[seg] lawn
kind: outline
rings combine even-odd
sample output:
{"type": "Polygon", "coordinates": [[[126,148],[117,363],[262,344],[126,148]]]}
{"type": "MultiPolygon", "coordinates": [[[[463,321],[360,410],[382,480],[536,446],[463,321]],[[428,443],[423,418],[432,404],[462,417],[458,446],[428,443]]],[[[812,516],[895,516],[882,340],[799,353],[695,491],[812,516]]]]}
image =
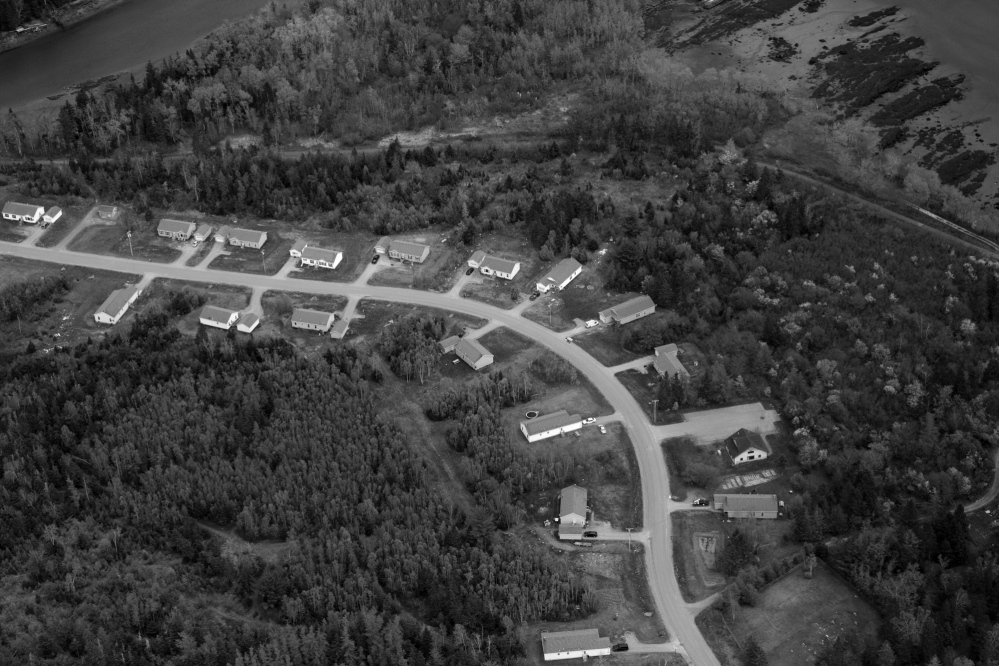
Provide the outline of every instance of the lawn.
{"type": "Polygon", "coordinates": [[[16,243],[22,242],[36,227],[33,225],[18,225],[17,223],[4,220],[0,223],[0,241],[16,243]]]}
{"type": "Polygon", "coordinates": [[[653,401],[658,397],[658,377],[654,370],[647,373],[643,373],[637,370],[625,370],[614,375],[635,399],[652,423],[655,415],[654,424],[659,425],[678,423],[684,421],[680,411],[672,411],[672,405],[667,405],[660,402],[653,405],[653,401]]]}
{"type": "Polygon", "coordinates": [[[461,270],[465,265],[469,253],[465,247],[456,247],[449,243],[442,243],[437,237],[421,237],[413,242],[429,244],[431,251],[426,261],[420,265],[384,257],[381,261],[388,262],[389,268],[380,270],[369,277],[368,284],[379,286],[408,287],[431,291],[446,292],[462,274],[461,270]]]}
{"type": "Polygon", "coordinates": [[[507,363],[513,361],[524,361],[525,366],[534,356],[533,352],[540,351],[540,346],[532,340],[504,327],[497,327],[477,340],[494,354],[496,364],[507,363]]]}
{"type": "Polygon", "coordinates": [[[487,324],[486,320],[432,308],[428,308],[412,305],[366,299],[362,299],[357,306],[355,318],[351,320],[350,328],[357,336],[376,335],[388,324],[405,316],[417,316],[422,313],[441,315],[451,322],[450,329],[455,332],[460,331],[465,327],[478,328],[487,324]]]}
{"type": "Polygon", "coordinates": [[[298,234],[298,238],[306,239],[310,245],[326,249],[334,249],[343,252],[343,258],[335,270],[309,267],[297,268],[289,273],[289,277],[303,279],[333,282],[352,282],[364,271],[374,253],[373,248],[376,240],[362,234],[342,234],[312,232],[298,234]]]}
{"type": "Polygon", "coordinates": [[[713,608],[705,611],[697,619],[698,626],[722,663],[734,665],[742,662],[737,657],[746,639],[752,635],[764,650],[771,666],[796,666],[813,663],[818,652],[826,648],[847,632],[856,632],[867,639],[876,637],[881,620],[875,610],[859,596],[851,586],[820,559],[811,579],[805,579],[801,566],[796,567],[762,591],[756,608],[734,605],[723,613],[713,608]]]}
{"type": "Polygon", "coordinates": [[[68,250],[92,254],[99,254],[139,259],[157,263],[171,263],[181,255],[180,243],[159,237],[153,229],[142,227],[133,230],[131,240],[127,236],[127,229],[121,222],[111,225],[102,224],[88,227],[70,241],[68,250]]]}
{"type": "MultiPolygon", "coordinates": [[[[170,292],[185,290],[194,294],[204,297],[206,303],[220,307],[237,311],[246,309],[249,303],[251,292],[249,288],[222,284],[216,285],[206,285],[202,283],[162,278],[156,278],[147,287],[144,292],[143,298],[153,302],[165,303],[170,292]]],[[[189,313],[181,317],[178,322],[178,329],[182,334],[195,336],[200,326],[199,318],[200,307],[196,307],[189,313]]],[[[225,334],[220,329],[219,334],[225,334]]]]}
{"type": "Polygon", "coordinates": [[[209,264],[208,268],[215,270],[270,275],[277,273],[285,264],[289,256],[289,251],[294,242],[290,237],[286,238],[280,234],[272,231],[262,223],[251,223],[241,222],[239,227],[244,228],[269,231],[266,241],[261,249],[243,248],[230,245],[226,246],[226,254],[219,255],[209,264]]]}
{"type": "Polygon", "coordinates": [[[573,338],[576,344],[582,348],[606,367],[611,367],[639,359],[641,355],[624,349],[619,342],[619,333],[616,327],[602,324],[600,326],[577,333],[573,338]]]}
{"type": "Polygon", "coordinates": [[[92,207],[90,201],[84,201],[77,205],[61,205],[64,214],[54,223],[49,226],[36,241],[35,246],[46,248],[53,247],[58,244],[77,228],[92,207]]]}
{"type": "MultiPolygon", "coordinates": [[[[476,275],[474,280],[467,282],[460,292],[461,297],[486,303],[502,309],[510,309],[517,305],[525,296],[524,285],[511,284],[511,281],[499,278],[476,275]],[[517,299],[512,298],[512,292],[515,288],[517,292],[517,299]]],[[[513,284],[519,281],[514,279],[513,284]]]]}

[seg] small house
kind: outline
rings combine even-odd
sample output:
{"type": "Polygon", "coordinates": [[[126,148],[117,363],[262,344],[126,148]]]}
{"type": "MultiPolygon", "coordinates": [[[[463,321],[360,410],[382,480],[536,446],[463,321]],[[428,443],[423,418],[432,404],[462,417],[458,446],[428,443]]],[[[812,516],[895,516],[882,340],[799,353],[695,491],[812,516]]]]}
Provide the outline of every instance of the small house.
{"type": "Polygon", "coordinates": [[[226,309],[211,305],[205,305],[202,310],[199,316],[199,321],[203,325],[219,328],[226,330],[230,329],[236,322],[239,318],[239,312],[226,309]]]}
{"type": "Polygon", "coordinates": [[[292,258],[301,258],[302,252],[308,245],[308,241],[302,239],[298,239],[293,245],[290,249],[289,253],[292,258]]]}
{"type": "Polygon", "coordinates": [[[117,206],[105,205],[97,205],[95,211],[97,217],[106,220],[116,220],[119,214],[119,210],[117,206]]]}
{"type": "Polygon", "coordinates": [[[238,332],[251,333],[259,326],[260,318],[255,314],[251,312],[247,312],[242,314],[236,324],[238,332]]]}
{"type": "Polygon", "coordinates": [[[381,238],[375,245],[374,249],[377,254],[384,254],[388,253],[391,242],[390,238],[386,236],[381,238]]]}
{"type": "Polygon", "coordinates": [[[129,285],[124,288],[113,291],[94,314],[95,320],[98,323],[112,325],[116,324],[127,311],[132,303],[141,295],[141,291],[136,285],[129,285]]]}
{"type": "Polygon", "coordinates": [[[746,518],[777,519],[779,514],[779,502],[777,496],[772,494],[767,495],[753,494],[715,494],[713,500],[713,506],[715,510],[722,511],[727,518],[746,518]]]}
{"type": "Polygon", "coordinates": [[[406,241],[396,240],[389,243],[388,254],[393,259],[408,261],[415,263],[423,263],[429,255],[430,251],[430,247],[422,244],[406,241]]]}
{"type": "Polygon", "coordinates": [[[653,362],[653,366],[660,376],[679,377],[682,379],[689,378],[689,373],[678,358],[679,349],[676,344],[669,344],[656,347],[654,351],[655,355],[653,362]]]}
{"type": "Polygon", "coordinates": [[[224,243],[228,242],[229,236],[232,230],[232,227],[228,225],[224,225],[215,232],[214,241],[224,243]]]}
{"type": "Polygon", "coordinates": [[[43,217],[43,221],[46,225],[51,224],[60,219],[63,213],[62,208],[54,206],[44,213],[43,217]]]}
{"type": "Polygon", "coordinates": [[[582,537],[584,527],[586,523],[587,513],[587,489],[575,485],[561,489],[560,494],[559,523],[558,535],[560,539],[577,539],[582,537]]]}
{"type": "Polygon", "coordinates": [[[478,370],[492,364],[494,360],[494,355],[480,343],[476,340],[463,338],[454,346],[454,351],[458,357],[475,370],[478,370]]]}
{"type": "Polygon", "coordinates": [[[605,324],[613,322],[622,325],[654,313],[656,308],[655,304],[649,296],[645,295],[641,295],[599,313],[600,320],[605,324]]]}
{"type": "Polygon", "coordinates": [[[307,246],[301,252],[301,265],[306,266],[334,269],[338,266],[342,259],[342,252],[335,250],[331,250],[307,246]]]}
{"type": "Polygon", "coordinates": [[[610,638],[599,636],[599,631],[595,628],[587,629],[556,632],[542,632],[541,637],[543,652],[545,661],[572,659],[586,659],[590,657],[609,655],[611,651],[610,638]]]}
{"type": "Polygon", "coordinates": [[[745,429],[741,429],[725,440],[725,447],[734,465],[766,459],[770,454],[771,450],[768,444],[760,434],[745,429]]]}
{"type": "Polygon", "coordinates": [[[333,324],[335,317],[333,313],[302,308],[296,308],[293,312],[291,320],[291,327],[308,330],[315,330],[325,333],[329,331],[333,324]]]}
{"type": "Polygon", "coordinates": [[[232,228],[229,233],[228,238],[229,245],[246,248],[259,249],[264,245],[267,239],[267,231],[261,231],[238,228],[232,228]]]}
{"type": "Polygon", "coordinates": [[[563,409],[553,413],[520,422],[520,429],[529,442],[535,442],[568,432],[582,429],[582,418],[577,414],[570,414],[563,409]]]}
{"type": "Polygon", "coordinates": [[[582,272],[582,265],[576,260],[572,258],[568,258],[561,261],[541,278],[537,282],[536,287],[539,292],[546,293],[550,290],[562,290],[576,277],[582,272]]]}
{"type": "Polygon", "coordinates": [[[441,349],[442,353],[448,353],[454,351],[458,343],[461,339],[461,337],[457,335],[453,335],[446,338],[438,343],[441,349]]]}
{"type": "Polygon", "coordinates": [[[210,224],[202,223],[197,228],[194,233],[194,239],[200,242],[204,242],[212,237],[213,228],[210,224]]]}
{"type": "Polygon", "coordinates": [[[2,219],[14,221],[21,223],[36,224],[42,218],[44,211],[42,206],[33,205],[14,202],[6,202],[2,210],[2,219]]]}
{"type": "Polygon", "coordinates": [[[467,263],[468,267],[475,269],[480,267],[481,262],[486,258],[486,254],[483,250],[478,250],[473,253],[473,255],[468,259],[467,263]]]}
{"type": "Polygon", "coordinates": [[[330,331],[331,339],[343,339],[347,334],[349,326],[349,322],[343,318],[334,323],[330,331]]]}
{"type": "Polygon", "coordinates": [[[487,255],[483,259],[480,263],[479,269],[482,274],[490,276],[495,276],[509,280],[511,280],[516,276],[520,269],[520,263],[518,262],[487,255]]]}
{"type": "Polygon", "coordinates": [[[196,223],[192,222],[169,219],[162,219],[157,228],[157,232],[159,236],[181,241],[186,241],[194,234],[196,227],[196,223]]]}

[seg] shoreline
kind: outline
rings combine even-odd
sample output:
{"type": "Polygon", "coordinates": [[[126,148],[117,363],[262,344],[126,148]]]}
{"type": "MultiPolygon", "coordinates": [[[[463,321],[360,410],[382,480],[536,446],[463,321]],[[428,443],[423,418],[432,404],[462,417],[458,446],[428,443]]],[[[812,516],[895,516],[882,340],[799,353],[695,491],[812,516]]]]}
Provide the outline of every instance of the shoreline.
{"type": "Polygon", "coordinates": [[[8,52],[27,45],[38,40],[84,22],[108,10],[126,3],[130,0],[92,0],[83,7],[76,9],[67,6],[57,11],[47,19],[50,23],[43,29],[20,35],[12,32],[5,33],[4,37],[0,38],[0,53],[8,52]],[[12,33],[13,37],[6,37],[12,33]]]}

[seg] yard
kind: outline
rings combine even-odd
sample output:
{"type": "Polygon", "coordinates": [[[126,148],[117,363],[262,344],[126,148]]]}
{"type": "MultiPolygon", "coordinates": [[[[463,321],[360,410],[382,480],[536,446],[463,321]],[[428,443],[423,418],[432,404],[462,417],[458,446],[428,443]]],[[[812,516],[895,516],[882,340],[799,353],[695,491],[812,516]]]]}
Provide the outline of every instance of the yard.
{"type": "Polygon", "coordinates": [[[478,328],[484,326],[487,322],[482,319],[435,309],[405,304],[381,301],[366,298],[361,300],[357,306],[355,317],[350,324],[351,329],[357,336],[376,335],[388,324],[406,316],[417,316],[423,313],[434,314],[445,317],[451,324],[451,331],[460,331],[465,327],[478,328]]]}
{"type": "Polygon", "coordinates": [[[540,351],[540,346],[532,340],[504,327],[499,327],[487,333],[477,340],[494,354],[496,364],[507,363],[514,361],[523,361],[524,366],[535,356],[534,352],[540,351]]]}
{"type": "Polygon", "coordinates": [[[582,331],[574,335],[574,342],[605,366],[612,367],[633,361],[643,357],[638,354],[627,350],[619,343],[619,333],[616,326],[601,324],[597,327],[582,331]]]}
{"type": "Polygon", "coordinates": [[[658,395],[659,378],[654,369],[646,373],[635,370],[625,370],[614,375],[634,398],[642,408],[651,423],[659,425],[679,423],[683,421],[683,417],[680,411],[673,411],[672,406],[661,402],[653,404],[658,395]]]}
{"type": "Polygon", "coordinates": [[[56,246],[74,230],[86,216],[92,207],[92,203],[88,201],[80,201],[80,203],[72,204],[59,204],[63,211],[63,215],[45,230],[35,243],[37,247],[47,248],[56,246]]]}
{"type": "Polygon", "coordinates": [[[26,225],[6,220],[0,221],[0,241],[18,243],[23,241],[36,229],[36,225],[26,225]]]}
{"type": "MultiPolygon", "coordinates": [[[[193,295],[204,298],[205,303],[232,310],[244,310],[248,305],[251,292],[249,288],[226,285],[205,285],[201,283],[161,278],[157,278],[150,283],[144,292],[143,298],[152,303],[158,303],[165,306],[171,293],[185,291],[193,295]]],[[[177,328],[181,333],[192,336],[196,335],[200,325],[199,321],[200,305],[187,314],[180,317],[177,328]]]]}
{"type": "Polygon", "coordinates": [[[258,274],[273,275],[283,268],[289,256],[289,251],[294,242],[290,237],[285,237],[275,231],[269,226],[263,223],[254,223],[240,222],[240,228],[268,231],[268,238],[261,249],[245,248],[227,245],[225,254],[221,254],[211,261],[208,267],[214,270],[258,274]]]}
{"type": "Polygon", "coordinates": [[[145,222],[134,225],[130,240],[127,231],[129,211],[122,211],[118,222],[111,224],[97,224],[88,227],[70,241],[68,248],[72,251],[139,259],[159,263],[171,263],[181,256],[181,243],[157,236],[155,226],[145,222]]]}
{"type": "Polygon", "coordinates": [[[835,642],[838,637],[848,632],[856,632],[862,636],[875,637],[881,622],[875,610],[859,596],[850,585],[820,559],[811,579],[805,579],[800,565],[762,591],[756,607],[743,607],[735,604],[723,613],[713,608],[705,611],[697,618],[697,624],[724,666],[742,664],[738,656],[746,639],[751,635],[764,650],[771,666],[802,666],[815,663],[817,653],[835,642]]]}
{"type": "Polygon", "coordinates": [[[327,249],[340,250],[343,254],[342,260],[336,269],[308,267],[300,267],[296,260],[296,268],[289,273],[289,277],[303,279],[333,282],[353,282],[365,269],[374,253],[375,238],[357,233],[348,234],[318,231],[300,233],[287,233],[288,237],[297,236],[291,240],[306,239],[311,246],[327,249]]]}
{"type": "Polygon", "coordinates": [[[381,259],[381,263],[387,263],[389,267],[376,271],[368,280],[368,284],[377,286],[410,287],[431,291],[443,292],[448,290],[461,274],[459,269],[464,266],[468,254],[465,248],[458,248],[433,236],[429,236],[416,239],[406,239],[421,243],[428,244],[432,250],[423,264],[414,264],[410,262],[392,259],[386,256],[381,259]]]}

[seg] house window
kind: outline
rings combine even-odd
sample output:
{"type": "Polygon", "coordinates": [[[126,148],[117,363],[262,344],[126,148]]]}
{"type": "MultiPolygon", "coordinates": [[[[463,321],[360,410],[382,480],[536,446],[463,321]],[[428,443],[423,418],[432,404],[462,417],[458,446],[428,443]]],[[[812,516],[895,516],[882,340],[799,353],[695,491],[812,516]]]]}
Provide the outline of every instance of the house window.
{"type": "Polygon", "coordinates": [[[755,459],[755,455],[754,455],[747,456],[746,460],[751,460],[755,459]]]}

